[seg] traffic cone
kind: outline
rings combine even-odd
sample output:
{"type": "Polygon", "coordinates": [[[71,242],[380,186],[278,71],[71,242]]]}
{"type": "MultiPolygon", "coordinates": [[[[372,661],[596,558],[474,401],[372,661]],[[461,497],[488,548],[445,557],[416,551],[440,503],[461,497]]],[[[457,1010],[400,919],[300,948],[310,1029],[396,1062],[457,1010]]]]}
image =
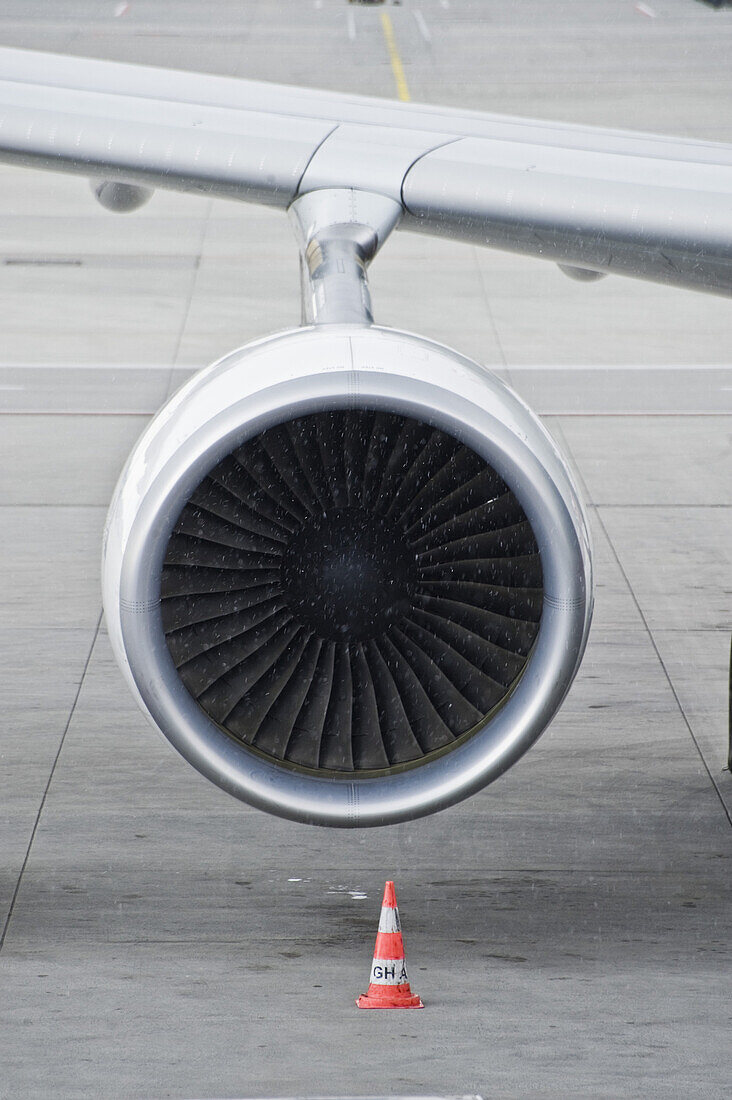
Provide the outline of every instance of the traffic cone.
{"type": "Polygon", "coordinates": [[[413,994],[407,977],[406,963],[394,885],[393,881],[386,881],[368,991],[356,1000],[358,1008],[371,1009],[424,1008],[419,996],[413,994]]]}

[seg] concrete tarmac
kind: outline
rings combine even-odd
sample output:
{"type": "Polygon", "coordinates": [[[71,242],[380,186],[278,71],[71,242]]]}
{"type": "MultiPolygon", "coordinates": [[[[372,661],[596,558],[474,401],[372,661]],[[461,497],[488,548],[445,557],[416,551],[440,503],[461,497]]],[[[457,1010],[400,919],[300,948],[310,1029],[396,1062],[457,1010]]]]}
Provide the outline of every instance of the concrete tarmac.
{"type": "MultiPolygon", "coordinates": [[[[732,782],[725,766],[730,624],[732,312],[729,300],[612,278],[591,286],[570,282],[553,265],[398,233],[374,264],[371,281],[377,320],[447,342],[497,371],[540,413],[579,473],[596,543],[597,611],[586,660],[562,710],[540,743],[501,780],[471,800],[432,818],[386,829],[342,833],[293,825],[242,806],[206,782],[148,728],[121,681],[102,620],[98,562],[105,510],[125,456],[150,416],[189,373],[248,340],[298,322],[298,259],[287,218],[271,211],[161,192],[140,213],[115,217],[96,205],[84,180],[2,167],[0,171],[0,525],[0,669],[3,685],[0,905],[0,1098],[336,1096],[481,1093],[484,1097],[728,1097],[730,1077],[732,782]],[[397,883],[412,983],[427,1007],[417,1014],[359,1013],[353,999],[366,987],[384,879],[397,883]]],[[[687,0],[527,0],[522,4],[441,0],[367,6],[332,0],[6,2],[0,13],[0,43],[390,96],[397,88],[381,20],[386,11],[413,100],[732,141],[732,12],[687,0]]]]}

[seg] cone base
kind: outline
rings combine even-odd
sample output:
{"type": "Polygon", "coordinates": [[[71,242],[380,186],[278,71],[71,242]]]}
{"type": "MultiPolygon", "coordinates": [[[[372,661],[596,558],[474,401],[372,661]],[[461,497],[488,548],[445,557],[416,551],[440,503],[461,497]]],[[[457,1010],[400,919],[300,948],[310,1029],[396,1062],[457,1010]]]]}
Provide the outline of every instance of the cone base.
{"type": "Polygon", "coordinates": [[[418,995],[403,993],[385,994],[374,994],[370,992],[357,997],[356,1006],[361,1009],[420,1009],[424,1007],[423,1003],[418,995]]]}

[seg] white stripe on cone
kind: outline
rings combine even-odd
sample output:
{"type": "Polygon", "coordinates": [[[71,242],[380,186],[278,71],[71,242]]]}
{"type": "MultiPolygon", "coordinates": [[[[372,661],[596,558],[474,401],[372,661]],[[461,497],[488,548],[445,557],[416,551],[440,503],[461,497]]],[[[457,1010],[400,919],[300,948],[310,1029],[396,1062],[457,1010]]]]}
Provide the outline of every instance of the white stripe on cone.
{"type": "Polygon", "coordinates": [[[398,909],[384,906],[381,911],[378,931],[384,933],[396,933],[401,931],[401,927],[398,913],[398,909]]]}
{"type": "Polygon", "coordinates": [[[372,965],[370,979],[370,984],[383,985],[401,985],[408,982],[405,958],[391,960],[374,958],[372,965]]]}

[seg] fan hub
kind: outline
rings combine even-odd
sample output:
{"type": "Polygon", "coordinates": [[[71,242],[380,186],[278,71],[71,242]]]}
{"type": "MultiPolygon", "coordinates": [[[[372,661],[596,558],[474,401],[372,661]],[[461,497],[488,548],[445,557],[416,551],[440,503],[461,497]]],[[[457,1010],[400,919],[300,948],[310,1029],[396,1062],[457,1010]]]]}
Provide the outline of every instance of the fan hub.
{"type": "Polygon", "coordinates": [[[417,579],[416,554],[410,549],[398,528],[386,519],[361,508],[350,508],[328,512],[306,522],[290,543],[283,564],[283,577],[286,602],[293,613],[301,622],[322,637],[340,641],[363,641],[385,630],[409,604],[417,579]]]}

